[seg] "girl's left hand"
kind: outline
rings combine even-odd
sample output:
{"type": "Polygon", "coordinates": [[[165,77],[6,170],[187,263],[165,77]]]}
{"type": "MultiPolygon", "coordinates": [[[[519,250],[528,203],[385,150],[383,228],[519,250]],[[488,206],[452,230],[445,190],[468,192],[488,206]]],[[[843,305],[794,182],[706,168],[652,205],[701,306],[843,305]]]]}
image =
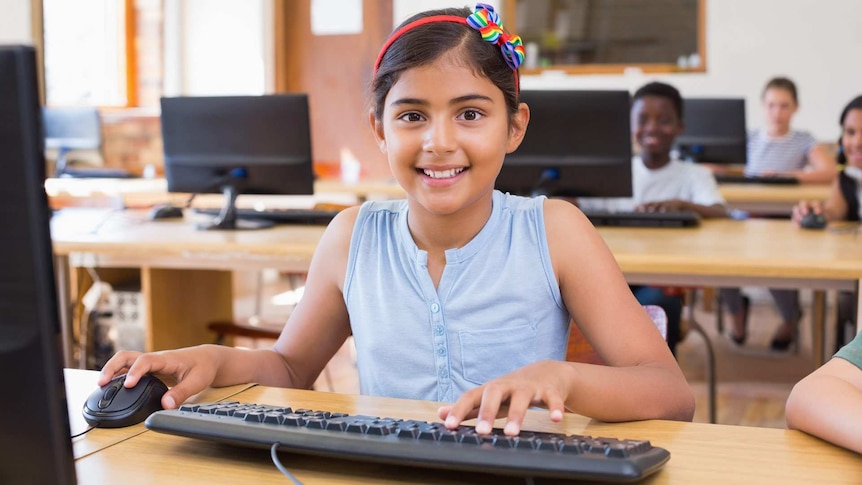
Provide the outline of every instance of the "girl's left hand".
{"type": "Polygon", "coordinates": [[[505,415],[507,419],[504,429],[505,435],[514,436],[519,433],[527,408],[534,406],[543,406],[549,409],[551,421],[558,422],[562,420],[568,391],[565,379],[561,376],[566,372],[559,366],[566,366],[565,362],[551,361],[540,361],[526,366],[464,393],[453,405],[442,406],[438,410],[438,415],[448,429],[454,429],[465,419],[479,418],[475,428],[478,434],[486,434],[491,432],[494,420],[505,415]]]}

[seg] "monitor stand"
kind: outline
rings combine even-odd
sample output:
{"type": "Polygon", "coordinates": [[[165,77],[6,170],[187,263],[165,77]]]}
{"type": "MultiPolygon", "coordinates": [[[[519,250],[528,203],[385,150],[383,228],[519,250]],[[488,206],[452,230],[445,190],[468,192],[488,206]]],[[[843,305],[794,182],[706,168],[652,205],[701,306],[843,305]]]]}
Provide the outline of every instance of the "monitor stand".
{"type": "Polygon", "coordinates": [[[275,223],[265,220],[259,220],[241,219],[237,216],[236,209],[236,199],[239,193],[235,185],[231,184],[227,184],[223,187],[224,203],[219,213],[210,223],[202,223],[197,225],[197,229],[202,230],[254,230],[272,227],[275,223]]]}
{"type": "Polygon", "coordinates": [[[544,196],[549,197],[553,195],[555,191],[555,188],[560,177],[559,170],[555,168],[546,168],[541,174],[530,194],[531,197],[544,196]]]}

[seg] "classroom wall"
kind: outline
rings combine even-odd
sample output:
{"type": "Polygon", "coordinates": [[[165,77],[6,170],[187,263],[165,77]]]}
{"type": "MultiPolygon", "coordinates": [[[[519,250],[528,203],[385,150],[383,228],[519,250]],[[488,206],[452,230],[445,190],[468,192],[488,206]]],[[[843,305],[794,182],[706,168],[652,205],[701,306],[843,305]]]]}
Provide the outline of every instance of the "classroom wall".
{"type": "Polygon", "coordinates": [[[30,10],[31,6],[29,0],[0,0],[0,29],[0,44],[24,43],[32,45],[31,14],[30,10]]]}
{"type": "MultiPolygon", "coordinates": [[[[747,102],[748,126],[757,127],[763,124],[763,117],[759,102],[762,86],[773,75],[786,75],[797,81],[800,97],[800,109],[794,121],[794,126],[811,132],[821,141],[834,142],[839,134],[838,117],[843,106],[851,99],[862,92],[862,64],[856,60],[862,47],[862,30],[857,26],[862,14],[862,0],[707,0],[706,24],[707,42],[707,72],[658,75],[644,75],[635,71],[617,75],[585,75],[571,76],[556,72],[547,72],[540,76],[522,76],[522,88],[529,89],[634,89],[651,80],[665,81],[677,86],[685,97],[744,97],[747,102]]],[[[466,5],[471,2],[440,0],[393,0],[394,23],[399,23],[407,16],[424,9],[466,5]]],[[[500,1],[487,3],[500,5],[500,1]]]]}

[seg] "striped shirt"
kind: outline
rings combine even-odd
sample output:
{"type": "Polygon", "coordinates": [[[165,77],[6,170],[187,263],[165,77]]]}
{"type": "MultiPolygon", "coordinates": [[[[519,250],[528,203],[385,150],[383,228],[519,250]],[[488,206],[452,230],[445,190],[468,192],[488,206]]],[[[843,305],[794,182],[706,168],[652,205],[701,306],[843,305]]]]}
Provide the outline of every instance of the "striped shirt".
{"type": "Polygon", "coordinates": [[[745,170],[746,175],[761,175],[771,172],[789,172],[803,169],[808,164],[808,155],[816,145],[816,139],[807,132],[799,131],[792,131],[780,137],[770,137],[762,130],[752,130],[748,132],[747,147],[747,162],[745,170]]]}

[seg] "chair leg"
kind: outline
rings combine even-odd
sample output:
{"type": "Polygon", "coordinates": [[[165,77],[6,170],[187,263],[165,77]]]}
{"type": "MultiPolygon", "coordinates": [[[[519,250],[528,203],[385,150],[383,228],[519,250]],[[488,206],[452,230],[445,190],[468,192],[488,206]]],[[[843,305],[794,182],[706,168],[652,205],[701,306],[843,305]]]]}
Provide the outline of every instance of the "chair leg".
{"type": "Polygon", "coordinates": [[[711,340],[705,331],[699,324],[694,317],[695,301],[694,294],[691,290],[687,297],[686,313],[689,327],[689,331],[693,331],[701,335],[705,344],[706,354],[707,392],[709,410],[708,411],[710,423],[715,424],[717,419],[717,391],[716,374],[715,355],[711,340]]]}

